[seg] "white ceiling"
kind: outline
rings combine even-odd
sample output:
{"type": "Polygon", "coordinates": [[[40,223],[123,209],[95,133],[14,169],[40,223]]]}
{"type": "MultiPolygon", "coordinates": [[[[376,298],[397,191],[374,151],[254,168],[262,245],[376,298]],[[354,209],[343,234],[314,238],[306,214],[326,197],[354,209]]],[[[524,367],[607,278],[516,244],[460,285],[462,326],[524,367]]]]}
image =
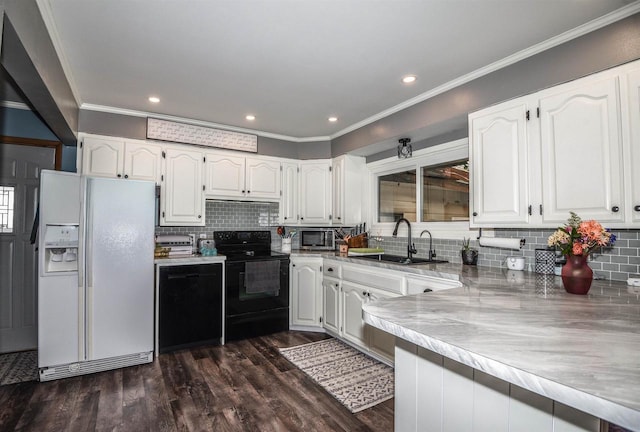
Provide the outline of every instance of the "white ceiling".
{"type": "Polygon", "coordinates": [[[37,0],[79,103],[86,109],[119,109],[153,113],[249,129],[259,134],[298,141],[332,138],[424,98],[462,77],[632,3],[632,0],[428,0],[416,1],[334,0],[314,1],[220,0],[37,0]],[[401,84],[402,75],[415,74],[419,80],[411,86],[401,84]],[[161,103],[153,106],[147,99],[151,94],[161,98],[161,103]],[[335,124],[326,121],[331,114],[340,118],[335,124]],[[245,121],[247,113],[257,116],[254,122],[245,121]]]}

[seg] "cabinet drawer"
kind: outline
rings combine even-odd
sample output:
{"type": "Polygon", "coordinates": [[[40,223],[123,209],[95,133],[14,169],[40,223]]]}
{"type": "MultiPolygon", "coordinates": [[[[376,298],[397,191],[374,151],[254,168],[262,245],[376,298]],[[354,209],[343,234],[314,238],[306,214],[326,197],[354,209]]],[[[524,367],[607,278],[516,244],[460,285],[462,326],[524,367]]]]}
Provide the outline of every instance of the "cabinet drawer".
{"type": "Polygon", "coordinates": [[[333,261],[325,260],[323,266],[323,277],[329,277],[339,279],[342,277],[342,266],[337,261],[333,261]]]}
{"type": "Polygon", "coordinates": [[[426,290],[430,290],[434,292],[447,289],[459,287],[463,285],[458,281],[427,276],[406,276],[407,286],[407,295],[422,293],[426,290]]]}
{"type": "Polygon", "coordinates": [[[346,266],[342,266],[342,279],[360,284],[367,287],[376,288],[386,291],[394,292],[399,294],[403,294],[403,280],[401,274],[396,274],[389,271],[382,272],[359,266],[346,266]]]}

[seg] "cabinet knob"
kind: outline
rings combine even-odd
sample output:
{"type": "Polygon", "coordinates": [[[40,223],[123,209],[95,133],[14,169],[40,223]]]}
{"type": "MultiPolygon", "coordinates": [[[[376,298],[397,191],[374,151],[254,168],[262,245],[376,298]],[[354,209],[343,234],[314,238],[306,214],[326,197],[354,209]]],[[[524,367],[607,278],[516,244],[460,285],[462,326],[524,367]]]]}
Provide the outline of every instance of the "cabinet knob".
{"type": "Polygon", "coordinates": [[[366,296],[367,294],[366,290],[365,292],[364,290],[362,293],[363,296],[366,296]]]}
{"type": "Polygon", "coordinates": [[[198,218],[201,219],[201,215],[198,215],[198,218]]]}
{"type": "Polygon", "coordinates": [[[474,217],[479,215],[478,214],[477,212],[473,212],[472,214],[474,217]]]}
{"type": "Polygon", "coordinates": [[[333,272],[333,268],[328,268],[327,271],[329,272],[333,272]]]}
{"type": "Polygon", "coordinates": [[[617,206],[613,206],[611,210],[615,213],[619,211],[619,207],[617,206]]]}
{"type": "Polygon", "coordinates": [[[429,288],[425,288],[423,292],[425,293],[432,292],[433,290],[429,288]]]}
{"type": "Polygon", "coordinates": [[[339,220],[341,220],[341,217],[339,216],[336,218],[339,220]]]}
{"type": "Polygon", "coordinates": [[[117,174],[117,177],[120,178],[123,176],[121,174],[117,174]]]}
{"type": "Polygon", "coordinates": [[[640,212],[640,205],[636,205],[634,208],[635,211],[640,212]]]}
{"type": "Polygon", "coordinates": [[[245,190],[240,191],[244,194],[245,192],[245,190]]]}
{"type": "Polygon", "coordinates": [[[129,177],[126,173],[124,176],[125,179],[128,179],[129,177]]]}
{"type": "Polygon", "coordinates": [[[295,267],[297,265],[293,264],[292,263],[292,267],[295,267]]]}
{"type": "Polygon", "coordinates": [[[247,190],[248,195],[250,192],[250,190],[247,190]]]}
{"type": "Polygon", "coordinates": [[[304,220],[304,218],[302,217],[300,217],[300,220],[304,220]]]}
{"type": "Polygon", "coordinates": [[[287,220],[287,217],[285,215],[284,220],[287,220]]]}

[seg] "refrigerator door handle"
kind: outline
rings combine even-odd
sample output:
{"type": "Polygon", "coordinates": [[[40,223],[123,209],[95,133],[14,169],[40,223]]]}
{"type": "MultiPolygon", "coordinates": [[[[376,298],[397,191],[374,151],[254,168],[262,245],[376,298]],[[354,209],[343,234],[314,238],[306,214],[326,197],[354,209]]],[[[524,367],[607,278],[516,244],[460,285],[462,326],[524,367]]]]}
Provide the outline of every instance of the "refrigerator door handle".
{"type": "Polygon", "coordinates": [[[85,335],[84,339],[85,359],[92,359],[93,355],[92,339],[93,329],[93,315],[92,311],[93,299],[93,214],[91,197],[92,193],[91,186],[91,179],[87,179],[86,185],[85,204],[84,208],[86,213],[85,222],[86,222],[85,231],[85,272],[84,297],[85,295],[84,308],[85,321],[84,329],[85,335]]]}

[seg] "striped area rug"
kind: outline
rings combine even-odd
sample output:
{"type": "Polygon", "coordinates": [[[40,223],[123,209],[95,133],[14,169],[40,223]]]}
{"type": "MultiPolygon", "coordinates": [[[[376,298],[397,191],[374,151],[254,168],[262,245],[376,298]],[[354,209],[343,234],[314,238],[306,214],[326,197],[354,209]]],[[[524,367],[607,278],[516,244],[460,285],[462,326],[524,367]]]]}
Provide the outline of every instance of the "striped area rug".
{"type": "Polygon", "coordinates": [[[308,375],[353,413],[358,412],[392,398],[394,394],[394,369],[366,355],[337,339],[332,338],[294,347],[280,349],[281,354],[308,375]]]}
{"type": "Polygon", "coordinates": [[[37,351],[23,351],[25,352],[20,352],[4,354],[0,354],[0,385],[5,385],[28,381],[34,381],[38,379],[37,356],[37,351]]]}

